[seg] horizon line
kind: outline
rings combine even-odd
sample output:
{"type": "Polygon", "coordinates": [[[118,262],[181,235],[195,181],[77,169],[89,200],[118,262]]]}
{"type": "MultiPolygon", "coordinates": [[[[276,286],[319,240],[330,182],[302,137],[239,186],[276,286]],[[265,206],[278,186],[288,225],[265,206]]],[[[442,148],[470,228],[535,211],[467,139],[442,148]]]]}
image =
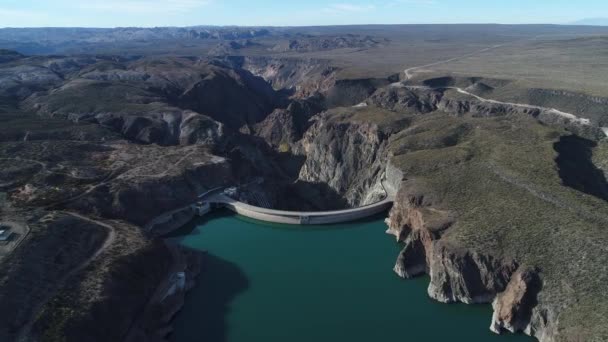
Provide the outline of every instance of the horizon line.
{"type": "Polygon", "coordinates": [[[326,27],[381,26],[429,26],[452,25],[459,25],[514,26],[575,26],[598,27],[607,27],[608,25],[582,24],[574,22],[570,23],[494,23],[490,22],[486,23],[476,23],[454,22],[452,23],[411,23],[363,24],[338,24],[316,25],[237,25],[232,24],[222,25],[209,25],[201,24],[197,25],[177,26],[168,25],[162,26],[148,26],[144,25],[140,26],[22,26],[24,27],[10,26],[0,27],[0,29],[115,29],[138,28],[202,28],[206,27],[213,28],[303,28],[326,27]]]}

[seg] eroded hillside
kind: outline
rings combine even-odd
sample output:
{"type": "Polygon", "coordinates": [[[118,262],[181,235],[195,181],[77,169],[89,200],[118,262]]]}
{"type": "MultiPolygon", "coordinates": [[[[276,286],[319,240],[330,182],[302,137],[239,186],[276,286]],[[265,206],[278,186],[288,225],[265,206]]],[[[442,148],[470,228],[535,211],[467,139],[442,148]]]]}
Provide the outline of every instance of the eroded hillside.
{"type": "MultiPolygon", "coordinates": [[[[563,89],[531,88],[504,78],[419,73],[411,77],[397,69],[390,76],[346,77],[352,70],[340,59],[286,56],[122,57],[97,55],[32,57],[4,51],[0,56],[0,186],[3,221],[17,222],[28,228],[18,243],[0,246],[0,315],[0,339],[29,338],[46,340],[93,341],[164,338],[171,318],[183,299],[183,292],[160,305],[158,294],[173,273],[184,270],[190,283],[199,270],[201,257],[165,246],[157,236],[175,229],[193,217],[188,207],[201,193],[220,186],[241,185],[240,200],[259,206],[287,209],[318,210],[359,206],[376,202],[385,196],[385,182],[399,193],[388,218],[389,232],[405,243],[394,269],[402,277],[430,274],[429,296],[442,302],[493,303],[495,314],[487,319],[493,330],[525,331],[543,341],[600,340],[607,339],[608,298],[604,289],[606,282],[608,197],[605,125],[608,115],[602,110],[607,98],[563,89]],[[17,287],[16,281],[39,282],[27,274],[35,273],[49,285],[33,289],[17,287]]],[[[347,39],[302,37],[299,42],[279,48],[300,52],[347,48],[383,49],[391,41],[356,35],[347,39]]]]}

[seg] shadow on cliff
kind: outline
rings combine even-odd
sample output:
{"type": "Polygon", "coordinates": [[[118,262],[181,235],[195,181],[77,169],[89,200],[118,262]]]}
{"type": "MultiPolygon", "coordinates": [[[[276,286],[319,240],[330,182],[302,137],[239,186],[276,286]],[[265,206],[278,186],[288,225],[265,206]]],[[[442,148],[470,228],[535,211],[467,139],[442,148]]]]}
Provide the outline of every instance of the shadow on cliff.
{"type": "Polygon", "coordinates": [[[163,239],[176,239],[181,241],[184,238],[191,235],[198,235],[202,232],[196,229],[196,228],[200,226],[204,226],[208,224],[208,222],[226,217],[233,215],[233,213],[226,209],[214,209],[209,213],[204,215],[199,217],[199,215],[186,224],[162,236],[163,239]]]}
{"type": "Polygon", "coordinates": [[[300,180],[285,187],[282,195],[283,199],[279,209],[284,210],[307,211],[315,211],[338,210],[349,208],[349,204],[344,197],[339,194],[335,189],[331,188],[328,184],[303,181],[300,180]]]}
{"type": "Polygon", "coordinates": [[[608,182],[603,172],[594,165],[592,161],[592,149],[597,146],[597,142],[574,135],[562,137],[559,141],[554,144],[554,148],[559,154],[555,160],[559,170],[559,175],[564,185],[604,200],[608,201],[608,182]]]}
{"type": "Polygon", "coordinates": [[[196,287],[187,294],[184,307],[178,316],[179,320],[175,322],[174,331],[170,338],[171,341],[180,342],[197,342],[201,341],[212,342],[223,342],[228,341],[228,328],[227,317],[231,309],[230,305],[235,297],[249,288],[249,280],[237,265],[211,254],[205,254],[202,272],[198,278],[196,287]]]}

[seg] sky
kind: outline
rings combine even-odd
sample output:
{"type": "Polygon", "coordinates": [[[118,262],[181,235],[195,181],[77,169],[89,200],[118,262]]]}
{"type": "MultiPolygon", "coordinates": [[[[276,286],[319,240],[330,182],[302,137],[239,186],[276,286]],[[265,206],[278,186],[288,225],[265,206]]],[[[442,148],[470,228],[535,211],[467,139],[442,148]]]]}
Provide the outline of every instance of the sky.
{"type": "Polygon", "coordinates": [[[365,24],[476,23],[495,23],[510,24],[543,23],[565,24],[586,18],[608,18],[608,0],[392,0],[283,0],[68,0],[0,0],[0,27],[107,27],[142,26],[147,27],[164,26],[223,25],[258,26],[291,26],[365,24]]]}

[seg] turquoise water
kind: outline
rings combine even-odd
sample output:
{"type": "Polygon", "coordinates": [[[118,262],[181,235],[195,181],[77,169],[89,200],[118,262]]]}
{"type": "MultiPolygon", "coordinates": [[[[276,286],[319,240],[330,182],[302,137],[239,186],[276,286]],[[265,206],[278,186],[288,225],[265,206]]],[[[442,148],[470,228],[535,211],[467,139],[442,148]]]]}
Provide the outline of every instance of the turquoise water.
{"type": "Polygon", "coordinates": [[[355,223],[317,227],[296,228],[292,226],[270,225],[221,212],[196,223],[171,239],[189,247],[210,252],[206,268],[199,278],[197,286],[186,296],[185,306],[175,319],[171,342],[204,341],[208,342],[227,341],[233,342],[394,341],[533,341],[529,337],[518,335],[496,336],[489,331],[491,309],[489,305],[440,304],[429,299],[426,294],[428,279],[402,280],[391,271],[401,246],[385,233],[386,227],[381,217],[355,223]]]}

